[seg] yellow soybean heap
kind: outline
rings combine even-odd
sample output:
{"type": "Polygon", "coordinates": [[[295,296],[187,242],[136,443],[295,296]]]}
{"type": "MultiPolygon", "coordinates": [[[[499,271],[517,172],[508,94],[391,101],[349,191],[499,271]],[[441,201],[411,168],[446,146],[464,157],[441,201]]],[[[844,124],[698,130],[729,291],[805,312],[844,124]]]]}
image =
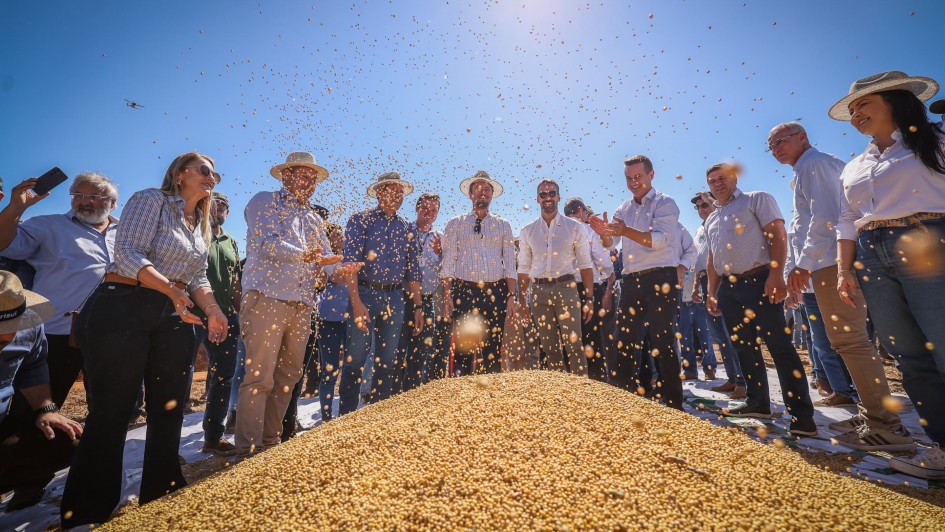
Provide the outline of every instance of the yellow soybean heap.
{"type": "Polygon", "coordinates": [[[557,372],[532,371],[440,380],[353,413],[226,470],[205,481],[119,517],[105,527],[111,529],[216,530],[403,530],[426,529],[463,530],[621,530],[834,529],[936,530],[945,524],[944,510],[855,479],[819,470],[790,451],[752,441],[745,435],[657,405],[611,386],[557,372]]]}

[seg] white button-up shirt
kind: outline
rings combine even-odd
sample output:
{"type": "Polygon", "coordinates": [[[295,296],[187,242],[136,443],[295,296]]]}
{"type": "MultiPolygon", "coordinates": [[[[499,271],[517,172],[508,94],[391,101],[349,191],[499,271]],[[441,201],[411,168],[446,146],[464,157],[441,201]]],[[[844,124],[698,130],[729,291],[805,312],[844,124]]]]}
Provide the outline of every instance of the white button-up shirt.
{"type": "Polygon", "coordinates": [[[789,248],[795,259],[795,266],[812,272],[835,265],[837,256],[836,229],[840,213],[841,198],[843,194],[840,176],[845,164],[833,155],[823,153],[814,148],[810,148],[803,153],[794,166],[794,215],[791,225],[794,229],[795,233],[789,241],[789,248]]]}
{"type": "Polygon", "coordinates": [[[708,240],[705,228],[705,222],[698,229],[695,237],[696,247],[697,251],[693,269],[697,274],[706,270],[707,266],[709,250],[708,240]]]}
{"type": "Polygon", "coordinates": [[[614,211],[613,218],[620,218],[627,226],[639,231],[651,233],[651,248],[639,244],[623,236],[621,242],[623,258],[623,275],[658,267],[674,267],[678,265],[679,253],[674,243],[677,230],[679,211],[677,204],[671,197],[652,188],[642,199],[639,205],[632,197],[614,211]]]}
{"type": "MultiPolygon", "coordinates": [[[[587,237],[593,264],[593,272],[595,284],[606,282],[610,275],[614,273],[614,266],[611,257],[610,250],[614,245],[609,248],[605,248],[602,244],[600,238],[587,223],[582,223],[587,237]]],[[[573,272],[578,280],[580,279],[577,267],[573,272]]]]}
{"type": "Polygon", "coordinates": [[[556,278],[572,273],[576,270],[589,269],[594,267],[590,252],[590,248],[584,224],[556,212],[555,218],[548,224],[540,217],[522,229],[519,242],[518,273],[527,275],[531,278],[556,278]]]}
{"type": "Polygon", "coordinates": [[[740,274],[770,263],[769,241],[762,228],[777,220],[784,220],[773,196],[767,192],[755,191],[744,193],[737,188],[730,201],[724,206],[715,201],[716,210],[707,218],[705,225],[715,270],[718,275],[740,274]]]}
{"type": "Polygon", "coordinates": [[[443,258],[440,275],[443,279],[452,278],[472,282],[494,282],[509,278],[516,279],[514,236],[510,223],[506,220],[490,213],[481,221],[481,230],[478,234],[474,231],[477,218],[473,212],[452,218],[447,224],[443,234],[443,258]]]}
{"type": "MultiPolygon", "coordinates": [[[[846,165],[841,176],[844,194],[841,201],[841,212],[837,230],[837,239],[856,240],[858,230],[872,221],[902,218],[920,212],[945,213],[945,176],[928,168],[903,142],[901,133],[897,130],[893,134],[894,144],[881,153],[873,141],[868,144],[865,152],[855,158],[846,165]]],[[[945,136],[940,131],[939,138],[942,142],[945,136]]]]}

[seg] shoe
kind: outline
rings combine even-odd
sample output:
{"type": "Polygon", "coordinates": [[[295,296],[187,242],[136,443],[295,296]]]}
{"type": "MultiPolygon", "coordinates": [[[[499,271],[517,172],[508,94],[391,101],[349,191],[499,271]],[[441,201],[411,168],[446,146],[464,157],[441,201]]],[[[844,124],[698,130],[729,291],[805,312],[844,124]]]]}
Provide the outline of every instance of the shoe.
{"type": "Polygon", "coordinates": [[[707,381],[712,381],[716,379],[716,377],[714,369],[709,368],[704,370],[704,380],[707,381]]]}
{"type": "Polygon", "coordinates": [[[818,389],[817,380],[814,376],[809,376],[809,387],[814,390],[818,389]]]}
{"type": "Polygon", "coordinates": [[[852,398],[833,393],[832,393],[824,398],[813,403],[814,406],[825,407],[835,407],[856,405],[856,402],[852,398]]]}
{"type": "Polygon", "coordinates": [[[733,381],[729,381],[720,385],[714,386],[710,388],[710,391],[717,392],[730,392],[735,391],[736,385],[733,381]]]}
{"type": "Polygon", "coordinates": [[[728,394],[729,399],[735,400],[736,399],[743,399],[747,398],[747,386],[740,386],[736,385],[732,392],[728,394]]]}
{"type": "Polygon", "coordinates": [[[809,437],[817,435],[817,427],[812,416],[811,417],[799,418],[794,418],[791,423],[789,433],[795,436],[804,436],[809,437]]]}
{"type": "Polygon", "coordinates": [[[764,410],[759,407],[746,403],[730,409],[723,409],[722,411],[724,415],[732,417],[746,417],[762,419],[773,419],[779,417],[770,413],[770,410],[764,410]]]}
{"type": "Polygon", "coordinates": [[[929,480],[936,479],[945,479],[945,451],[942,450],[937,443],[933,443],[933,446],[929,448],[922,447],[913,458],[899,457],[894,457],[890,458],[889,463],[890,467],[895,470],[912,476],[929,480]]]}
{"type": "Polygon", "coordinates": [[[846,420],[834,422],[827,425],[830,430],[844,433],[856,430],[860,426],[866,425],[866,418],[859,414],[856,415],[846,420]]]}
{"type": "Polygon", "coordinates": [[[201,449],[201,453],[212,453],[218,456],[230,456],[236,454],[237,450],[236,446],[221,438],[221,439],[215,442],[205,442],[201,449]]]}
{"type": "Polygon", "coordinates": [[[914,441],[905,430],[901,429],[904,434],[886,430],[873,428],[866,424],[862,424],[854,430],[835,437],[832,441],[849,448],[862,451],[911,451],[915,449],[914,441]]]}
{"type": "Polygon", "coordinates": [[[821,396],[826,397],[834,393],[833,389],[829,383],[826,379],[816,379],[816,388],[821,396]]]}
{"type": "Polygon", "coordinates": [[[41,485],[37,483],[36,484],[24,485],[16,487],[10,500],[7,504],[5,510],[7,513],[27,508],[37,504],[41,501],[44,494],[45,486],[45,482],[41,485]]]}
{"type": "Polygon", "coordinates": [[[231,435],[235,434],[236,419],[236,415],[235,411],[231,411],[228,416],[225,424],[224,433],[226,435],[231,435]]]}
{"type": "Polygon", "coordinates": [[[684,375],[682,379],[683,381],[698,380],[698,375],[684,375]]]}

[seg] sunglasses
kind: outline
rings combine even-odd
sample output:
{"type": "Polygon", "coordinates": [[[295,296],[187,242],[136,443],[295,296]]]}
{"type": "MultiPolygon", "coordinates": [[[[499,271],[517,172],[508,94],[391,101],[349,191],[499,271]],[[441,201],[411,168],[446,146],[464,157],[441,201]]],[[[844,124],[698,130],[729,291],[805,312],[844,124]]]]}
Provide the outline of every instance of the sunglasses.
{"type": "Polygon", "coordinates": [[[708,208],[710,205],[707,203],[697,203],[699,204],[695,204],[694,207],[697,211],[698,210],[702,208],[708,208]]]}
{"type": "Polygon", "coordinates": [[[479,234],[481,235],[482,231],[482,218],[477,218],[476,221],[474,228],[474,233],[479,234]]]}
{"type": "Polygon", "coordinates": [[[194,165],[186,166],[183,168],[197,168],[199,173],[204,177],[208,177],[212,175],[216,183],[220,183],[221,179],[220,174],[212,170],[208,165],[204,164],[194,165]]]}
{"type": "Polygon", "coordinates": [[[552,191],[543,192],[539,192],[538,196],[542,199],[551,198],[555,198],[558,194],[558,192],[554,190],[550,190],[552,191]]]}

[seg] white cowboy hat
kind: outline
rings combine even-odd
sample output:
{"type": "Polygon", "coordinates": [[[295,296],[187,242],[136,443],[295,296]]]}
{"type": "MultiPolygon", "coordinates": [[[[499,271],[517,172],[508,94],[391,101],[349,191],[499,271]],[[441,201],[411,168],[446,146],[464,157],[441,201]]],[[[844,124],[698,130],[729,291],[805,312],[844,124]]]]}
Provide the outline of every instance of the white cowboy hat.
{"type": "Polygon", "coordinates": [[[24,289],[18,277],[9,271],[0,270],[0,334],[12,333],[31,328],[39,325],[50,318],[55,314],[54,306],[45,298],[34,292],[24,289]]]}
{"type": "Polygon", "coordinates": [[[469,197],[472,184],[479,181],[484,181],[490,184],[493,190],[493,198],[499,196],[503,192],[503,188],[501,184],[495,180],[491,178],[487,172],[481,170],[476,172],[473,176],[465,179],[460,184],[460,191],[467,197],[469,197]]]}
{"type": "Polygon", "coordinates": [[[915,94],[920,101],[924,102],[932,98],[939,91],[939,84],[931,78],[909,76],[903,72],[895,71],[888,71],[857,80],[851,86],[848,95],[841,99],[828,110],[828,115],[834,119],[844,121],[850,120],[851,116],[848,108],[850,103],[866,95],[889,90],[906,90],[915,94]]]}
{"type": "Polygon", "coordinates": [[[306,167],[315,170],[316,174],[316,184],[328,178],[329,173],[327,169],[317,164],[313,155],[307,152],[293,152],[288,155],[285,163],[271,167],[270,174],[278,180],[282,181],[281,171],[286,168],[297,167],[306,167]]]}
{"type": "Polygon", "coordinates": [[[367,195],[372,198],[377,198],[377,189],[380,187],[390,183],[397,183],[403,186],[404,192],[404,197],[412,193],[414,189],[413,185],[408,181],[401,179],[401,176],[396,172],[388,172],[378,176],[376,181],[368,186],[367,195]]]}

